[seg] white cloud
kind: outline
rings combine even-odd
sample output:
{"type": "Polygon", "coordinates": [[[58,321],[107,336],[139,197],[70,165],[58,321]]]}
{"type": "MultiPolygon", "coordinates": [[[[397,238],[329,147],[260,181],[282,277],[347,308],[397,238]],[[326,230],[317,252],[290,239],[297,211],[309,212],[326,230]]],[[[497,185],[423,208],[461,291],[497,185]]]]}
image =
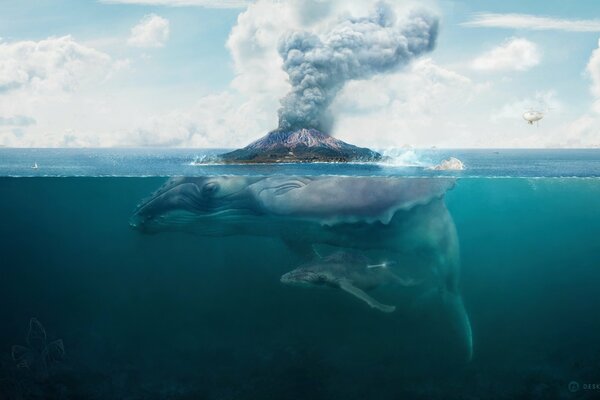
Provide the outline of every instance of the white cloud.
{"type": "Polygon", "coordinates": [[[502,28],[519,29],[542,30],[555,30],[575,32],[600,32],[600,20],[596,19],[592,20],[577,20],[556,18],[524,14],[475,13],[470,21],[460,24],[469,27],[483,27],[502,28]]]}
{"type": "Polygon", "coordinates": [[[0,126],[8,126],[19,127],[28,126],[36,124],[36,120],[32,117],[20,115],[12,115],[14,116],[6,117],[0,116],[0,126]]]}
{"type": "Polygon", "coordinates": [[[112,4],[126,4],[149,5],[180,7],[187,6],[197,6],[209,8],[244,8],[251,2],[248,0],[100,0],[101,3],[112,4]]]}
{"type": "Polygon", "coordinates": [[[525,71],[539,64],[541,59],[541,53],[535,43],[522,38],[511,38],[504,43],[481,55],[472,61],[471,66],[473,69],[483,71],[525,71]]]}
{"type": "MultiPolygon", "coordinates": [[[[126,62],[114,60],[108,55],[95,49],[77,42],[70,36],[56,37],[36,41],[0,42],[0,109],[2,113],[0,120],[0,144],[11,146],[37,146],[42,147],[59,145],[63,128],[78,119],[82,125],[89,120],[99,121],[82,114],[82,109],[96,94],[90,94],[91,89],[101,87],[117,72],[126,66],[126,62]]],[[[98,129],[104,129],[105,125],[100,124],[98,129]]],[[[89,108],[96,113],[99,108],[89,108]]]]}
{"type": "MultiPolygon", "coordinates": [[[[279,101],[289,89],[286,75],[281,67],[282,61],[277,51],[277,44],[282,34],[290,29],[300,29],[302,25],[299,9],[307,7],[305,1],[295,0],[284,2],[265,0],[260,0],[252,4],[238,16],[237,24],[233,27],[227,41],[227,47],[232,55],[235,77],[227,90],[200,98],[197,103],[192,106],[149,116],[138,124],[127,136],[128,144],[146,146],[168,145],[198,147],[236,147],[244,145],[277,127],[277,112],[279,101]]],[[[313,23],[304,19],[305,23],[313,23]]]]}
{"type": "Polygon", "coordinates": [[[128,40],[128,44],[132,46],[145,48],[160,47],[164,46],[169,37],[170,31],[170,25],[168,20],[152,13],[143,17],[140,22],[131,29],[131,34],[128,40]]]}
{"type": "Polygon", "coordinates": [[[67,91],[73,90],[83,83],[105,78],[109,74],[112,67],[111,57],[92,48],[77,43],[70,35],[38,41],[0,42],[0,93],[27,87],[37,92],[62,90],[67,91]]]}
{"type": "Polygon", "coordinates": [[[594,106],[594,109],[600,114],[600,39],[599,41],[599,47],[594,50],[586,67],[586,70],[590,77],[592,82],[591,92],[596,99],[594,106]]]}
{"type": "Polygon", "coordinates": [[[175,110],[156,116],[152,116],[140,123],[127,137],[127,144],[135,146],[176,146],[199,147],[232,147],[239,146],[240,136],[245,136],[247,140],[255,139],[257,135],[264,134],[264,125],[251,102],[240,102],[239,94],[227,92],[217,94],[205,96],[190,108],[183,110],[175,110]]]}
{"type": "Polygon", "coordinates": [[[568,124],[565,130],[565,139],[571,147],[600,147],[600,39],[597,47],[592,53],[586,67],[586,71],[591,79],[591,85],[590,89],[591,93],[595,98],[590,110],[582,115],[574,121],[568,124]]]}
{"type": "Polygon", "coordinates": [[[406,145],[425,147],[433,145],[451,147],[460,146],[465,125],[465,115],[471,108],[471,103],[485,87],[476,84],[469,78],[436,64],[430,59],[426,58],[415,62],[405,71],[390,75],[380,75],[370,80],[350,82],[342,91],[332,106],[337,118],[334,133],[338,138],[363,146],[398,147],[406,145]]]}
{"type": "Polygon", "coordinates": [[[600,119],[597,115],[593,116],[588,114],[585,114],[569,124],[564,128],[565,135],[563,138],[563,147],[573,147],[577,148],[586,147],[593,147],[600,148],[600,119]]]}

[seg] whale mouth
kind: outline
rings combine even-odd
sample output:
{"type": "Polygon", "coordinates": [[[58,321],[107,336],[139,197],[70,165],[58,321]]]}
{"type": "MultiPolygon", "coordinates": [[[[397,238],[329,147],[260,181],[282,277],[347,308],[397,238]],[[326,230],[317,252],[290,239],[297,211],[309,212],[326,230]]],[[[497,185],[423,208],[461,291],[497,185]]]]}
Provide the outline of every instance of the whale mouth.
{"type": "Polygon", "coordinates": [[[185,178],[177,177],[169,180],[153,194],[138,205],[134,213],[129,219],[129,223],[132,228],[144,233],[151,233],[172,230],[185,230],[206,235],[226,234],[226,227],[229,221],[239,223],[244,220],[244,217],[257,214],[248,204],[248,200],[239,188],[235,187],[231,190],[218,192],[219,187],[214,179],[206,178],[185,178]]]}
{"type": "Polygon", "coordinates": [[[319,278],[316,274],[309,271],[301,270],[293,270],[282,275],[280,279],[281,283],[286,285],[303,287],[312,286],[320,282],[319,278]]]}
{"type": "Polygon", "coordinates": [[[169,227],[179,227],[187,225],[197,221],[199,216],[191,212],[183,210],[173,210],[159,215],[147,215],[137,212],[130,217],[129,223],[132,228],[142,232],[150,232],[164,230],[169,227]]]}
{"type": "Polygon", "coordinates": [[[285,274],[281,276],[280,281],[281,283],[291,285],[297,282],[297,279],[293,271],[291,272],[285,273],[285,274]]]}
{"type": "Polygon", "coordinates": [[[185,210],[171,210],[159,215],[148,216],[141,213],[136,213],[132,215],[129,221],[130,226],[134,229],[144,233],[149,233],[172,230],[174,231],[181,230],[193,232],[206,235],[221,235],[226,234],[225,229],[228,221],[235,221],[239,223],[247,216],[255,215],[242,209],[226,209],[211,213],[201,214],[185,210]]]}

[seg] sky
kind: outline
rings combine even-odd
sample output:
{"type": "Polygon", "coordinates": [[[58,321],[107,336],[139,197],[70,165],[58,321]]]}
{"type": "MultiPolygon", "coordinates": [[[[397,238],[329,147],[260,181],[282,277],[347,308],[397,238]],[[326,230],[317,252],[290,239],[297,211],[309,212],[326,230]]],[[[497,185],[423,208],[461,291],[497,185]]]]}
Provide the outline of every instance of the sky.
{"type": "MultiPolygon", "coordinates": [[[[277,127],[280,102],[292,89],[288,73],[292,73],[280,50],[286,38],[310,35],[325,43],[345,28],[344,21],[362,21],[372,15],[382,1],[357,0],[0,0],[0,147],[157,147],[230,148],[243,146],[277,127]]],[[[410,1],[386,0],[397,29],[409,26],[417,14],[433,16],[440,23],[434,47],[390,68],[369,69],[367,73],[348,75],[328,99],[327,109],[332,119],[325,132],[349,143],[379,149],[392,147],[441,148],[569,148],[600,147],[600,18],[600,4],[559,0],[531,1],[410,1]],[[521,115],[529,109],[544,111],[546,116],[536,125],[528,125],[521,115]]],[[[365,50],[377,58],[380,48],[369,45],[365,50]]],[[[326,57],[320,60],[335,66],[335,62],[326,57]]]]}

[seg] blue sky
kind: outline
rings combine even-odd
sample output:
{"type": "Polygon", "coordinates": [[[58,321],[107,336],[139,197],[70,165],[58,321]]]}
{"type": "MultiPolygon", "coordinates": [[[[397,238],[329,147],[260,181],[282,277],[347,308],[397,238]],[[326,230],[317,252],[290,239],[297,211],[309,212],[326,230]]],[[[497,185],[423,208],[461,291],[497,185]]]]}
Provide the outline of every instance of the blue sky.
{"type": "Polygon", "coordinates": [[[540,89],[551,88],[563,93],[570,99],[581,104],[590,101],[589,80],[584,75],[585,67],[593,50],[598,47],[599,32],[568,32],[556,30],[542,30],[494,28],[471,28],[460,25],[472,18],[472,14],[482,12],[503,13],[513,13],[544,16],[551,16],[555,18],[580,20],[599,14],[600,4],[592,2],[536,1],[478,1],[474,2],[440,2],[443,13],[444,26],[436,53],[434,57],[443,63],[452,63],[459,59],[470,59],[500,43],[510,37],[524,38],[537,44],[543,52],[543,61],[529,72],[521,74],[515,74],[510,77],[516,82],[503,88],[509,92],[526,94],[540,89]]]}
{"type": "MultiPolygon", "coordinates": [[[[276,48],[280,38],[292,31],[310,31],[322,37],[344,17],[367,15],[377,2],[366,0],[258,0],[254,1],[232,0],[1,0],[0,11],[0,145],[25,147],[100,146],[152,146],[239,147],[277,127],[279,101],[290,89],[276,48]]],[[[600,5],[593,2],[538,1],[429,1],[425,3],[390,1],[400,21],[413,9],[425,8],[439,18],[440,29],[436,48],[398,71],[347,83],[330,107],[336,119],[331,134],[349,142],[374,147],[596,147],[600,145],[600,53],[596,52],[600,35],[600,5]],[[539,126],[528,126],[520,115],[530,107],[547,111],[539,126]]]]}

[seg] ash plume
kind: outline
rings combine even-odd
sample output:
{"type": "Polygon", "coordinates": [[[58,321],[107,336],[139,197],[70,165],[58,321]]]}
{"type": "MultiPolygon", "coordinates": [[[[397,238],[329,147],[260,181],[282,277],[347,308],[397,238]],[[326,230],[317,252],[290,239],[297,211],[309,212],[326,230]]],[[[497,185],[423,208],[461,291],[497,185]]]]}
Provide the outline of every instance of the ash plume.
{"type": "Polygon", "coordinates": [[[284,37],[280,42],[278,50],[284,61],[283,68],[287,72],[292,89],[281,101],[282,106],[279,110],[279,131],[288,131],[304,128],[312,128],[329,133],[333,123],[333,119],[327,108],[348,80],[366,79],[374,75],[397,70],[418,56],[434,48],[438,30],[438,18],[426,12],[413,13],[404,21],[398,21],[391,8],[386,3],[379,3],[372,15],[364,18],[352,18],[342,21],[323,37],[306,32],[293,32],[284,37]]]}

